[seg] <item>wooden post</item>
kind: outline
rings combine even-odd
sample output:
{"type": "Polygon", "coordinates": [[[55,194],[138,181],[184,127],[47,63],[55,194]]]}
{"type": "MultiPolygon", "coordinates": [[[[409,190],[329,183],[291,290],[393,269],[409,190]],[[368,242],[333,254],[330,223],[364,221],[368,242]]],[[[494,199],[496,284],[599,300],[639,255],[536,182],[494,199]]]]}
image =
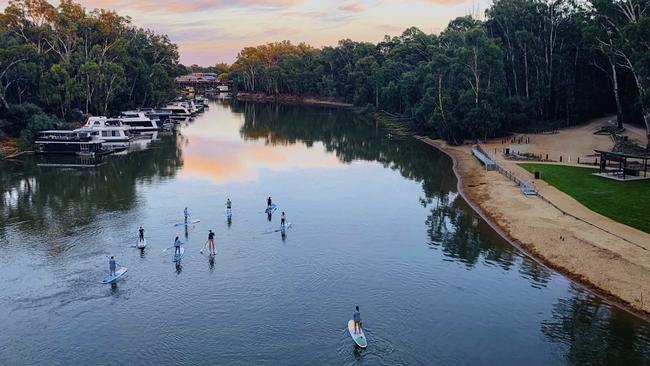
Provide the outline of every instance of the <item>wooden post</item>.
{"type": "Polygon", "coordinates": [[[562,162],[562,156],[560,154],[560,162],[562,162]]]}

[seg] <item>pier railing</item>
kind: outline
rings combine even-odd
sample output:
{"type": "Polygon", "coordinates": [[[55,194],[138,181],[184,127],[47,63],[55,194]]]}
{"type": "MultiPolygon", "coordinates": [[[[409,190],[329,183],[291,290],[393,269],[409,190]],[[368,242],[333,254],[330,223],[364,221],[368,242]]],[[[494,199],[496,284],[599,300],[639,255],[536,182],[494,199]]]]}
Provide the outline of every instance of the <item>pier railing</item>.
{"type": "Polygon", "coordinates": [[[491,170],[495,170],[506,177],[510,180],[517,184],[520,188],[523,194],[527,196],[532,196],[539,195],[534,185],[530,183],[526,180],[520,178],[515,174],[509,170],[500,165],[497,161],[496,156],[493,159],[481,146],[478,142],[473,149],[484,155],[493,165],[491,170]]]}

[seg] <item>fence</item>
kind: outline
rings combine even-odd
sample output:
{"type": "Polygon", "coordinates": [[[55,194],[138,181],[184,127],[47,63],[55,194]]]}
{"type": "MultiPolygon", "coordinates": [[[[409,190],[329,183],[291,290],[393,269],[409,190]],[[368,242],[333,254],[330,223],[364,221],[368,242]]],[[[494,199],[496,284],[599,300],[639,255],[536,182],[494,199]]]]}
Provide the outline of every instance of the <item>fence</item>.
{"type": "Polygon", "coordinates": [[[521,189],[523,194],[527,196],[533,196],[538,195],[536,188],[531,184],[524,180],[518,177],[510,171],[504,168],[499,164],[497,163],[496,159],[491,158],[478,143],[474,148],[481,153],[494,164],[493,170],[495,170],[517,184],[521,189]]]}

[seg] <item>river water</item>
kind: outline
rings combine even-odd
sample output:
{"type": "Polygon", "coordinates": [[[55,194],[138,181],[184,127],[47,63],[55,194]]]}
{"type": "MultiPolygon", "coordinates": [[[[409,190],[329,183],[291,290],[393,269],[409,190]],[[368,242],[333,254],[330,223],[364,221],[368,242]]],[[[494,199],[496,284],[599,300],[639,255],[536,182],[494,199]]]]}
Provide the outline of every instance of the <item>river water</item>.
{"type": "Polygon", "coordinates": [[[0,287],[0,365],[444,365],[641,365],[650,363],[650,325],[606,303],[564,277],[532,261],[502,240],[467,206],[457,192],[449,158],[416,140],[394,139],[371,121],[347,111],[263,104],[213,103],[209,111],[168,136],[161,136],[141,150],[105,158],[98,167],[48,167],[42,157],[27,157],[18,162],[0,162],[0,287]],[[345,327],[355,305],[359,305],[369,343],[366,350],[355,349],[345,327]],[[129,271],[116,286],[100,284],[111,254],[129,271]],[[170,247],[176,234],[185,242],[187,253],[178,266],[172,262],[170,247]],[[209,228],[216,232],[217,256],[213,260],[201,253],[209,228]],[[271,230],[279,225],[279,212],[284,210],[292,226],[284,236],[271,230]],[[144,226],[149,247],[143,252],[134,248],[139,225],[144,226]],[[263,212],[269,194],[281,209],[270,220],[263,212]],[[186,206],[199,224],[175,227],[186,206]],[[233,201],[233,219],[229,224],[223,214],[226,197],[233,201]]]}

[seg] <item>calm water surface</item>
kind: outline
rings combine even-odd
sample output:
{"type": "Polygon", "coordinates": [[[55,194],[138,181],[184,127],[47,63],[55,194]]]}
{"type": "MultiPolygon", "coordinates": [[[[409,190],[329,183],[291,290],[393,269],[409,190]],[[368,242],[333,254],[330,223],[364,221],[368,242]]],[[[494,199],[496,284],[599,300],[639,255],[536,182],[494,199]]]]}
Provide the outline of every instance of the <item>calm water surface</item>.
{"type": "Polygon", "coordinates": [[[379,126],[349,112],[315,108],[244,104],[212,104],[209,112],[182,126],[176,135],[160,136],[144,149],[103,160],[103,165],[90,168],[56,168],[42,165],[53,161],[31,156],[15,163],[0,163],[0,321],[0,364],[5,365],[426,365],[650,365],[650,325],[606,304],[563,277],[531,261],[503,241],[469,209],[457,193],[449,159],[419,142],[389,139],[379,126]],[[345,328],[356,304],[361,310],[370,347],[356,350],[345,328]],[[278,213],[269,220],[262,212],[269,194],[294,225],[285,235],[267,232],[280,224],[278,213]],[[112,254],[129,272],[115,287],[99,284],[112,254]],[[166,249],[177,234],[185,240],[187,253],[180,265],[175,265],[166,249]],[[212,260],[200,253],[210,228],[216,232],[217,257],[212,260]],[[186,205],[201,222],[186,229],[174,226],[186,205]],[[138,226],[144,225],[149,245],[143,253],[134,247],[138,226]],[[224,215],[224,201],[230,196],[235,212],[230,225],[224,215]]]}

